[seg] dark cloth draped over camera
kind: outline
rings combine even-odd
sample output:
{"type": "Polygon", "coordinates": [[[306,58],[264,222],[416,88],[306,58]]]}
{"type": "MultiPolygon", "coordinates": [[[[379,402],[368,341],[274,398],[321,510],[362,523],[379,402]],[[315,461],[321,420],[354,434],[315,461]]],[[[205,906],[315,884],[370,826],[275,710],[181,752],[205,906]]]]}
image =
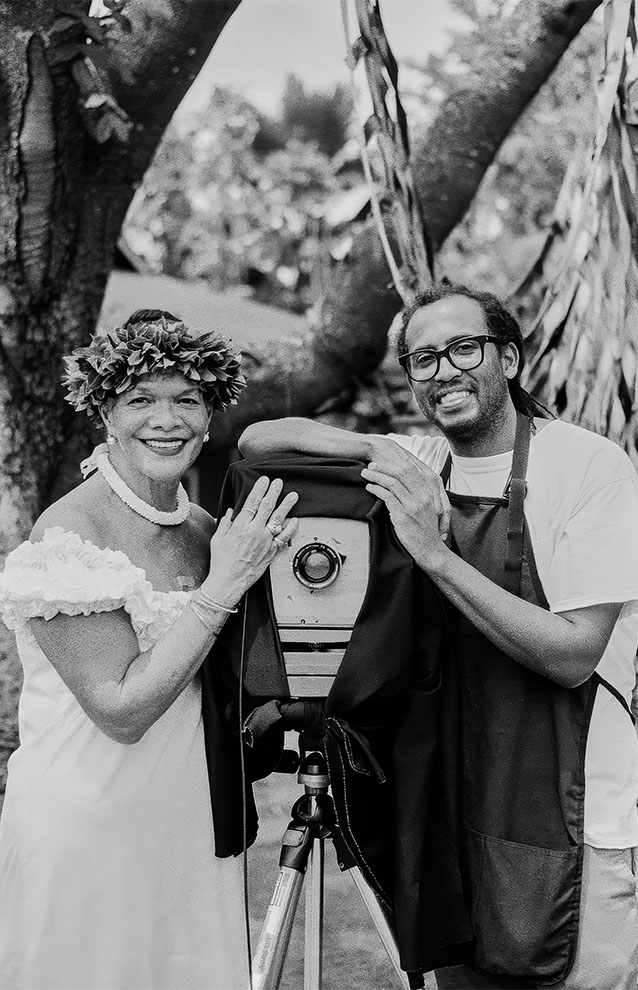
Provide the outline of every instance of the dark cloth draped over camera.
{"type": "MultiPolygon", "coordinates": [[[[360,462],[310,457],[281,457],[263,463],[241,461],[230,467],[221,496],[220,515],[230,506],[240,509],[258,476],[281,477],[285,489],[300,493],[294,515],[361,520],[368,522],[370,559],[367,590],[342,662],[326,702],[325,751],[328,759],[337,817],[344,843],[381,900],[394,912],[402,963],[407,970],[423,970],[464,961],[471,956],[471,929],[462,891],[455,828],[446,816],[439,751],[441,675],[448,658],[450,636],[444,605],[437,589],[398,542],[385,507],[364,489],[360,462]]],[[[289,698],[282,651],[274,615],[268,574],[250,590],[238,614],[230,618],[202,669],[204,725],[218,856],[236,855],[243,847],[240,723],[252,710],[271,699],[289,698]],[[243,684],[241,714],[238,703],[240,679],[243,684]]],[[[257,817],[250,781],[269,774],[276,765],[282,745],[282,728],[274,725],[252,748],[244,747],[247,788],[245,796],[247,842],[253,842],[257,832],[257,817]]]]}

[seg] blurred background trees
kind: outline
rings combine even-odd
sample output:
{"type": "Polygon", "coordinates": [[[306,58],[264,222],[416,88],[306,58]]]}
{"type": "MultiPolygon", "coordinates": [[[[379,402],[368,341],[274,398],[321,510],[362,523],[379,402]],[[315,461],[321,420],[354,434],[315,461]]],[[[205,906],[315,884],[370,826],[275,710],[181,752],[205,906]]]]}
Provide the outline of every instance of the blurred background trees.
{"type": "MultiPolygon", "coordinates": [[[[329,91],[310,91],[298,77],[289,75],[276,113],[268,115],[234,91],[215,89],[204,106],[170,124],[129,211],[121,236],[141,267],[175,277],[203,280],[216,290],[235,289],[254,299],[302,313],[320,298],[331,262],[345,257],[358,228],[369,219],[369,198],[361,167],[350,91],[340,84],[329,91]]],[[[568,163],[590,138],[595,109],[595,83],[601,67],[601,23],[588,23],[562,57],[557,68],[512,129],[486,173],[468,212],[438,252],[438,271],[451,279],[486,284],[496,293],[508,295],[524,275],[547,230],[568,163]]],[[[423,64],[401,67],[401,90],[413,134],[426,133],[445,99],[481,59],[481,51],[491,47],[495,23],[500,22],[502,3],[481,5],[465,0],[453,0],[465,17],[463,30],[454,30],[448,51],[429,55],[423,64]]]]}
{"type": "MultiPolygon", "coordinates": [[[[474,284],[484,284],[497,294],[508,297],[512,294],[539,249],[552,218],[556,201],[567,167],[591,142],[596,106],[596,83],[602,68],[602,25],[596,20],[585,25],[563,56],[556,69],[514,125],[487,171],[466,215],[447,240],[438,255],[439,269],[453,281],[464,280],[474,284]]],[[[449,54],[430,56],[426,70],[427,87],[430,92],[450,93],[457,80],[491,43],[491,37],[501,4],[488,4],[488,12],[481,17],[477,16],[477,4],[460,2],[466,14],[473,12],[470,31],[456,34],[449,54]]]]}
{"type": "MultiPolygon", "coordinates": [[[[139,263],[154,272],[185,279],[201,279],[217,292],[237,287],[258,301],[305,313],[319,290],[320,252],[331,245],[331,231],[324,231],[325,214],[340,193],[351,186],[349,175],[334,156],[346,146],[351,103],[348,93],[338,86],[331,94],[306,93],[299,79],[289,77],[278,117],[270,119],[233,91],[214,89],[208,102],[187,119],[171,123],[129,211],[122,238],[139,263]]],[[[351,168],[360,187],[363,178],[357,163],[351,168]]]]}

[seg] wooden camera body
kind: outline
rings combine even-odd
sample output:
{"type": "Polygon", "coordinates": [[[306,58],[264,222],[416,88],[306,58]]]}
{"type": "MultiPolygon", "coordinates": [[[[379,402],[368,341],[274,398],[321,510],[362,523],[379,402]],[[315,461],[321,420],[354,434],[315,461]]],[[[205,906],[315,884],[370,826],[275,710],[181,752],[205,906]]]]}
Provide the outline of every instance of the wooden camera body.
{"type": "Polygon", "coordinates": [[[367,522],[350,519],[307,516],[300,518],[297,531],[288,548],[280,552],[269,567],[274,607],[291,696],[301,698],[327,696],[342,659],[366,593],[369,569],[369,533],[367,522]]]}

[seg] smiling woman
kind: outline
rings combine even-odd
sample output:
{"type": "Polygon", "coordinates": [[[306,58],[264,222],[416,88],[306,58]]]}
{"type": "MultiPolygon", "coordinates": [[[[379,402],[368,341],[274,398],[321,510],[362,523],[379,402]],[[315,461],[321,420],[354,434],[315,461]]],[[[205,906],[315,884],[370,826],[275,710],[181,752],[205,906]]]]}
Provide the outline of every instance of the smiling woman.
{"type": "Polygon", "coordinates": [[[190,510],[185,491],[178,485],[185,471],[192,465],[208,435],[207,428],[213,412],[234,402],[245,381],[239,370],[241,357],[233,352],[227,342],[213,332],[194,337],[181,321],[168,312],[138,310],[119,329],[94,337],[89,347],[81,348],[66,358],[68,401],[78,410],[86,410],[89,416],[100,416],[107,429],[107,443],[112,449],[100,448],[81,466],[85,476],[96,467],[106,482],[127,505],[152,523],[177,524],[185,522],[190,510]],[[128,485],[132,486],[124,498],[122,489],[128,485]]]}
{"type": "Polygon", "coordinates": [[[235,518],[230,512],[218,522],[189,500],[180,481],[201,450],[214,412],[233,402],[244,384],[239,357],[224,339],[210,332],[196,338],[171,313],[149,310],[135,312],[126,323],[67,357],[67,397],[74,407],[104,421],[108,439],[82,464],[86,480],[43,514],[28,540],[9,555],[0,583],[0,614],[15,633],[25,676],[20,711],[20,746],[11,758],[0,835],[0,989],[65,987],[86,990],[184,986],[191,990],[244,988],[248,982],[240,862],[215,858],[198,671],[227,619],[294,532],[296,521],[288,517],[297,495],[282,497],[282,481],[260,478],[235,518]]]}
{"type": "MultiPolygon", "coordinates": [[[[180,479],[197,456],[206,438],[211,412],[199,386],[189,383],[180,372],[167,371],[148,375],[131,387],[106,408],[101,410],[102,417],[113,442],[109,460],[112,467],[132,488],[148,502],[168,511],[174,506],[174,495],[168,486],[171,480],[180,479]]],[[[107,482],[110,478],[102,470],[107,482]]]]}

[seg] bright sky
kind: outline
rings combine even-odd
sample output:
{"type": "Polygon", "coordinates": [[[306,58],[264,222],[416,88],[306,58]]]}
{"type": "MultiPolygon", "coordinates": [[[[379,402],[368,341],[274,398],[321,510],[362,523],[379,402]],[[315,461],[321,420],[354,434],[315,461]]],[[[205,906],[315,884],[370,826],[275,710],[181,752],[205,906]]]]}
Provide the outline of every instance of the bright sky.
{"type": "MultiPolygon", "coordinates": [[[[311,88],[331,88],[337,81],[347,81],[349,75],[345,63],[345,44],[340,0],[243,0],[224,29],[195,87],[191,99],[202,99],[201,92],[212,85],[232,86],[261,108],[269,112],[275,108],[287,75],[294,72],[311,88]]],[[[422,61],[430,50],[440,50],[446,46],[448,28],[461,21],[448,0],[380,0],[381,15],[391,48],[399,61],[407,59],[422,61]]],[[[349,0],[351,38],[357,37],[354,4],[349,0]]]]}

